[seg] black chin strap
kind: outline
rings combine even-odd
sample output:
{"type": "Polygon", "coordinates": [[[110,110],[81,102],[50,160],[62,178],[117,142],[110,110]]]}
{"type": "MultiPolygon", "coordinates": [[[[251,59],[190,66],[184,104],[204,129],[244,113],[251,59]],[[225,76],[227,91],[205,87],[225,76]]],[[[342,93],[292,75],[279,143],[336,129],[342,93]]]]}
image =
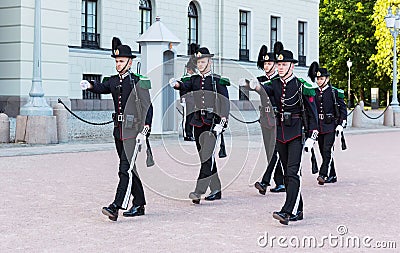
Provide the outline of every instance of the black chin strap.
{"type": "Polygon", "coordinates": [[[276,63],[274,62],[273,66],[267,71],[269,72],[265,71],[265,72],[268,77],[271,76],[269,74],[271,73],[274,68],[274,67],[276,63]]]}
{"type": "MultiPolygon", "coordinates": [[[[131,59],[129,59],[123,69],[120,71],[117,70],[117,71],[121,76],[121,72],[123,72],[127,66],[130,60],[131,59]]],[[[128,70],[129,70],[129,69],[128,68],[128,70]]]]}
{"type": "MultiPolygon", "coordinates": [[[[289,67],[287,71],[283,77],[286,77],[291,68],[292,64],[292,62],[291,62],[289,67]]],[[[284,80],[287,80],[285,79],[281,78],[284,80]]]]}
{"type": "Polygon", "coordinates": [[[204,68],[202,72],[199,68],[200,73],[203,75],[204,72],[208,67],[210,63],[210,59],[209,58],[207,64],[204,68]]]}
{"type": "Polygon", "coordinates": [[[327,84],[327,77],[324,82],[320,88],[322,90],[327,84]]]}

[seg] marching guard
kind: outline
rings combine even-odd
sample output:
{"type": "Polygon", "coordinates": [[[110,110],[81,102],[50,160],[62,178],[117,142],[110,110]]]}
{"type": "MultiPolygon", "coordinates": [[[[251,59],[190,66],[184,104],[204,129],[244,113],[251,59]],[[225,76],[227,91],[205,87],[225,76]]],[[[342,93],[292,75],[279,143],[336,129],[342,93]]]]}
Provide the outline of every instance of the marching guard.
{"type": "MultiPolygon", "coordinates": [[[[282,166],[277,149],[275,144],[276,140],[275,113],[276,107],[276,103],[273,97],[269,98],[264,89],[257,90],[260,96],[261,106],[259,107],[260,111],[260,122],[268,163],[267,168],[260,182],[255,182],[255,187],[259,192],[260,194],[265,195],[266,193],[267,186],[270,186],[270,182],[273,171],[274,173],[274,177],[275,187],[270,189],[271,192],[285,192],[283,172],[282,166]]],[[[264,75],[257,77],[257,79],[261,85],[266,85],[270,84],[272,80],[279,79],[273,52],[268,52],[268,46],[262,45],[259,52],[257,64],[258,68],[264,71],[264,75]]],[[[274,47],[283,47],[280,41],[275,43],[274,47]]]]}
{"type": "Polygon", "coordinates": [[[186,92],[193,92],[195,106],[192,119],[189,123],[194,126],[194,136],[201,163],[201,166],[195,190],[188,195],[194,204],[200,204],[201,195],[206,193],[207,189],[210,188],[211,192],[204,200],[212,201],[221,199],[221,183],[218,175],[215,157],[215,152],[217,144],[217,139],[227,126],[227,122],[230,106],[227,86],[230,85],[229,79],[217,75],[212,72],[212,58],[213,56],[206,47],[200,47],[195,54],[195,58],[199,74],[194,74],[184,82],[173,79],[170,80],[170,85],[178,90],[183,90],[186,92]]]}
{"type": "Polygon", "coordinates": [[[319,88],[316,91],[316,101],[319,121],[318,126],[319,135],[318,136],[318,144],[321,156],[322,156],[322,162],[317,179],[319,185],[323,185],[326,183],[333,183],[337,182],[336,172],[333,158],[334,150],[335,135],[340,138],[343,133],[343,130],[346,126],[347,118],[347,111],[344,99],[344,91],[331,85],[330,80],[330,74],[326,68],[321,68],[317,62],[313,62],[310,66],[308,75],[313,82],[317,82],[319,88]]]}
{"type": "Polygon", "coordinates": [[[277,64],[279,79],[272,80],[270,84],[261,86],[257,80],[250,80],[250,88],[258,90],[265,89],[268,95],[276,101],[277,111],[276,121],[277,127],[276,145],[283,168],[284,172],[284,179],[286,190],[286,197],[285,202],[280,211],[273,212],[273,218],[277,219],[281,224],[288,225],[289,221],[303,220],[303,203],[301,193],[301,165],[303,149],[307,152],[311,150],[318,134],[317,127],[317,116],[315,100],[315,86],[309,84],[302,79],[297,77],[293,74],[294,66],[298,61],[294,59],[291,51],[282,48],[278,51],[274,51],[275,61],[277,64]],[[303,145],[303,129],[308,137],[303,145]]]}
{"type": "Polygon", "coordinates": [[[117,221],[120,208],[126,210],[128,206],[131,195],[133,196],[133,206],[122,215],[126,217],[140,216],[145,214],[145,205],[146,203],[142,184],[136,169],[135,161],[138,149],[140,145],[145,143],[150,131],[152,121],[153,111],[150,98],[149,90],[151,86],[150,80],[143,76],[131,72],[132,59],[137,56],[132,55],[131,48],[127,45],[123,45],[119,39],[114,37],[112,41],[112,57],[115,58],[116,68],[118,74],[111,77],[103,83],[95,81],[90,81],[82,80],[80,84],[83,90],[87,89],[94,93],[103,94],[112,94],[115,110],[113,114],[114,126],[113,134],[116,148],[119,158],[119,180],[114,201],[107,207],[102,207],[102,213],[107,216],[113,221],[117,221]]]}

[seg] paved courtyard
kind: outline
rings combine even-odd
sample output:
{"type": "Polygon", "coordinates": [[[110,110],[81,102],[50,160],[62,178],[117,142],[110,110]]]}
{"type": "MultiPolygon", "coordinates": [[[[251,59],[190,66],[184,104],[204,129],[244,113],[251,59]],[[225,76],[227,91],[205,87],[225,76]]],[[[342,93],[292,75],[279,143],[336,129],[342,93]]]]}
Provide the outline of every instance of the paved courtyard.
{"type": "Polygon", "coordinates": [[[280,209],[285,195],[269,193],[265,196],[260,195],[251,185],[264,170],[260,147],[260,136],[242,137],[228,140],[230,157],[217,160],[225,189],[222,201],[203,202],[196,206],[186,199],[188,192],[193,189],[198,170],[194,144],[180,142],[175,138],[153,139],[153,151],[157,165],[146,169],[143,165],[143,151],[139,157],[139,172],[145,185],[147,201],[145,216],[133,218],[120,217],[117,222],[109,221],[101,212],[101,207],[107,205],[112,201],[117,183],[117,156],[112,143],[96,144],[68,144],[38,147],[2,148],[0,160],[0,252],[110,252],[270,252],[283,251],[310,252],[315,246],[302,246],[301,241],[306,237],[315,239],[317,244],[330,251],[366,252],[369,247],[392,247],[378,252],[398,252],[400,231],[397,215],[400,205],[398,196],[400,179],[398,159],[400,154],[399,147],[400,131],[355,132],[347,135],[348,150],[341,152],[337,143],[336,160],[339,181],[335,184],[319,186],[316,181],[316,176],[311,174],[308,158],[304,161],[302,189],[304,202],[304,219],[284,226],[272,218],[272,212],[280,209]],[[355,238],[361,242],[360,248],[354,248],[355,243],[343,241],[355,238]]]}

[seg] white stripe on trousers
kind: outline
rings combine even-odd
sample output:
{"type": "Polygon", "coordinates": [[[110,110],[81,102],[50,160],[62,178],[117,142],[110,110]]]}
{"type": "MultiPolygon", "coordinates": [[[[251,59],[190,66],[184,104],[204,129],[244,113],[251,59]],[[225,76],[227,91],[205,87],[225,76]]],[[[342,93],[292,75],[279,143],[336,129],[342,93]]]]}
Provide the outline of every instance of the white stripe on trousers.
{"type": "Polygon", "coordinates": [[[278,161],[281,165],[281,169],[282,167],[282,163],[280,159],[279,152],[275,152],[277,153],[277,159],[275,163],[272,171],[271,174],[270,182],[267,182],[270,184],[272,178],[272,174],[274,174],[278,164],[278,161]]]}
{"type": "Polygon", "coordinates": [[[300,164],[298,174],[297,174],[299,178],[299,188],[295,204],[293,209],[292,212],[293,215],[297,215],[295,214],[297,213],[300,200],[302,184],[302,175],[301,175],[303,159],[305,150],[303,148],[302,152],[300,164]]]}
{"type": "Polygon", "coordinates": [[[334,153],[334,145],[333,143],[331,150],[331,156],[330,160],[328,164],[327,176],[329,177],[330,176],[330,172],[332,167],[331,165],[333,161],[334,153]]]}
{"type": "Polygon", "coordinates": [[[132,183],[132,170],[130,169],[127,170],[129,178],[128,184],[125,195],[122,205],[122,208],[125,209],[126,209],[129,203],[131,193],[132,183]]]}

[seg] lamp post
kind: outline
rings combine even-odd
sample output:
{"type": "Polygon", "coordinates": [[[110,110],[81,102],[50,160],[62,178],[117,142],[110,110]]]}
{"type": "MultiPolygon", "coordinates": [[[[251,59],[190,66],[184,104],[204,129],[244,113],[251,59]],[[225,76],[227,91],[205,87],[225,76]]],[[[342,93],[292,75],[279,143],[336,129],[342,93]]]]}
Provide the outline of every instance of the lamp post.
{"type": "Polygon", "coordinates": [[[42,79],[41,56],[41,43],[42,45],[41,36],[41,0],[35,0],[34,31],[34,35],[33,50],[34,48],[33,57],[33,74],[31,90],[30,89],[28,102],[20,109],[20,115],[39,116],[49,116],[53,115],[52,109],[47,103],[44,97],[44,92],[42,86],[42,79]]]}
{"type": "Polygon", "coordinates": [[[351,75],[350,68],[352,67],[352,63],[350,59],[350,57],[347,62],[348,70],[348,108],[352,107],[351,106],[350,93],[351,95],[350,90],[350,73],[351,75]]]}
{"type": "Polygon", "coordinates": [[[396,40],[399,33],[400,27],[400,21],[399,8],[396,8],[396,14],[395,16],[392,12],[392,8],[390,6],[388,9],[388,13],[385,17],[385,19],[386,25],[392,35],[394,39],[393,54],[394,54],[393,59],[393,79],[392,90],[393,88],[392,100],[390,104],[392,107],[394,111],[400,111],[399,102],[398,103],[397,92],[397,61],[396,44],[396,40]]]}

